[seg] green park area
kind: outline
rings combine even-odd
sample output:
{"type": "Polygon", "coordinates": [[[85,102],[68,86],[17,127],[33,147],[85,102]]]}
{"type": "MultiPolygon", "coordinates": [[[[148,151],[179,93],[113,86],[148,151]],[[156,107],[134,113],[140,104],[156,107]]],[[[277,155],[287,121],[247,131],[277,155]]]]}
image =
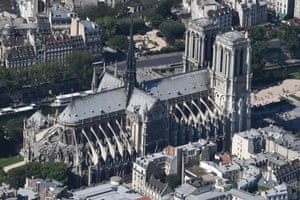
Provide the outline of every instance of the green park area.
{"type": "Polygon", "coordinates": [[[0,168],[6,167],[7,166],[18,162],[23,161],[23,157],[19,155],[15,155],[17,156],[6,157],[0,158],[0,168]]]}

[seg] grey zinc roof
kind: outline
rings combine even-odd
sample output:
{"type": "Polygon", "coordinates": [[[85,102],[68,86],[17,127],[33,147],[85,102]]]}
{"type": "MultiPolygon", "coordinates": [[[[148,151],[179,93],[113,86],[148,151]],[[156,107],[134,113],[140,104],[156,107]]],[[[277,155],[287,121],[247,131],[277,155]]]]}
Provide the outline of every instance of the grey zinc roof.
{"type": "Polygon", "coordinates": [[[192,23],[199,26],[205,27],[209,26],[213,24],[213,21],[207,18],[197,18],[199,19],[192,20],[192,23]]]}
{"type": "Polygon", "coordinates": [[[81,20],[81,22],[88,31],[98,31],[100,30],[99,26],[95,24],[95,23],[91,21],[87,18],[87,20],[81,20]]]}
{"type": "Polygon", "coordinates": [[[30,122],[34,124],[35,126],[39,127],[44,126],[47,120],[47,118],[42,114],[40,110],[39,110],[33,114],[28,120],[28,122],[30,122]]]}
{"type": "Polygon", "coordinates": [[[148,93],[160,99],[160,100],[164,100],[171,99],[177,97],[191,94],[199,92],[208,90],[209,86],[209,79],[208,70],[198,70],[200,71],[196,71],[169,77],[160,79],[152,80],[144,82],[144,86],[143,86],[148,93]]]}
{"type": "Polygon", "coordinates": [[[117,112],[118,111],[125,110],[126,104],[126,100],[124,88],[119,88],[117,89],[111,90],[96,94],[83,97],[79,97],[75,99],[71,102],[59,116],[59,121],[66,124],[73,124],[86,119],[95,117],[103,115],[107,113],[117,112]]]}
{"type": "Polygon", "coordinates": [[[245,39],[245,35],[242,33],[237,31],[233,31],[231,32],[227,32],[221,35],[224,37],[224,38],[232,42],[237,41],[243,39],[245,39]]]}
{"type": "Polygon", "coordinates": [[[264,200],[264,198],[262,196],[254,195],[250,193],[247,193],[247,192],[235,189],[231,189],[228,193],[235,197],[237,197],[242,200],[264,200]]]}
{"type": "Polygon", "coordinates": [[[191,194],[196,191],[196,187],[193,186],[189,184],[183,184],[181,185],[177,188],[175,190],[176,193],[184,196],[185,197],[189,196],[191,194]]]}
{"type": "Polygon", "coordinates": [[[89,187],[85,189],[73,192],[73,196],[71,199],[77,200],[81,199],[100,200],[133,200],[143,197],[137,193],[129,191],[131,190],[122,185],[118,186],[115,186],[118,188],[116,188],[110,184],[102,184],[97,186],[91,187],[89,187]]]}
{"type": "Polygon", "coordinates": [[[39,195],[37,194],[39,193],[32,191],[34,190],[23,188],[19,188],[17,191],[17,195],[19,195],[23,197],[27,197],[29,199],[37,199],[39,195]]]}
{"type": "Polygon", "coordinates": [[[56,3],[55,2],[52,6],[52,7],[49,8],[51,13],[53,13],[53,17],[56,18],[71,18],[71,14],[73,16],[77,16],[77,13],[71,11],[66,7],[60,5],[56,3]]]}
{"type": "Polygon", "coordinates": [[[143,91],[136,88],[134,88],[133,93],[130,99],[129,103],[127,107],[127,110],[131,112],[137,112],[141,115],[142,115],[144,110],[150,110],[157,100],[157,99],[152,96],[149,95],[143,91]]]}
{"type": "Polygon", "coordinates": [[[106,91],[104,90],[109,90],[122,87],[124,86],[124,82],[116,77],[108,73],[104,73],[103,77],[102,77],[101,81],[97,90],[97,92],[106,91]]]}
{"type": "Polygon", "coordinates": [[[225,192],[211,191],[209,192],[203,193],[199,195],[190,195],[185,199],[188,200],[210,200],[218,198],[224,197],[225,200],[226,193],[225,192]]]}

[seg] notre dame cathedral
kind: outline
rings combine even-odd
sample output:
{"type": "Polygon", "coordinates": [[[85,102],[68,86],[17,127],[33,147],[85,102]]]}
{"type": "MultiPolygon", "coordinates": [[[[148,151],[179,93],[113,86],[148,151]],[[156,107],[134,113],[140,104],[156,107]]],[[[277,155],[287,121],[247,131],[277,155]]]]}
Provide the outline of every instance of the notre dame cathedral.
{"type": "Polygon", "coordinates": [[[186,32],[186,42],[185,51],[183,56],[184,72],[178,75],[141,82],[136,82],[136,63],[134,55],[134,43],[131,29],[127,66],[123,80],[106,72],[101,75],[99,84],[95,82],[97,78],[93,74],[92,88],[93,94],[75,99],[59,114],[51,116],[43,116],[39,111],[24,122],[24,154],[26,162],[37,161],[61,161],[67,163],[80,178],[81,183],[89,184],[99,182],[108,178],[113,175],[123,176],[131,172],[132,162],[138,155],[143,155],[157,151],[169,144],[176,146],[203,138],[217,142],[219,151],[230,151],[232,134],[250,128],[250,118],[251,114],[250,103],[251,78],[250,65],[250,41],[247,35],[237,31],[222,33],[218,33],[218,26],[208,19],[201,18],[192,21],[186,32]]]}

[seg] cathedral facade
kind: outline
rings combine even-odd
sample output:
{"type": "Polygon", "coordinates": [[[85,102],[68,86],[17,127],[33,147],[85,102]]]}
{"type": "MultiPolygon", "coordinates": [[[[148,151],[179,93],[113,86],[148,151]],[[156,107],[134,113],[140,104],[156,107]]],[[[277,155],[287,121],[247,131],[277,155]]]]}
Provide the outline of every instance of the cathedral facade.
{"type": "Polygon", "coordinates": [[[181,74],[137,83],[136,78],[136,64],[134,56],[133,39],[131,33],[127,64],[124,79],[120,80],[119,78],[108,73],[102,73],[100,83],[96,84],[96,78],[94,73],[92,86],[93,94],[75,99],[59,114],[47,117],[38,112],[24,122],[24,154],[26,162],[37,161],[61,161],[67,163],[80,178],[81,183],[89,184],[103,181],[113,175],[124,176],[131,172],[132,162],[137,156],[155,152],[170,144],[176,146],[203,138],[217,142],[219,150],[230,151],[232,134],[250,128],[250,85],[251,81],[250,64],[250,41],[247,36],[239,32],[227,32],[219,35],[217,26],[212,22],[206,19],[198,19],[192,21],[186,33],[186,48],[183,58],[185,72],[181,74]]]}

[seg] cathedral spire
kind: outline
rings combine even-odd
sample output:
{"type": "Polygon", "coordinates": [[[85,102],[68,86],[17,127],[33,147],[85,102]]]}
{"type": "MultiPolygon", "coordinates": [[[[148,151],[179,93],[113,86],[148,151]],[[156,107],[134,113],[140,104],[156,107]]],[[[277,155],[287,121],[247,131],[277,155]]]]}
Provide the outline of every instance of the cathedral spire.
{"type": "Polygon", "coordinates": [[[134,51],[134,47],[133,32],[133,19],[131,15],[130,33],[129,44],[129,46],[127,58],[127,66],[125,74],[125,89],[127,101],[127,105],[128,103],[130,98],[133,90],[136,85],[136,63],[134,51]]]}

